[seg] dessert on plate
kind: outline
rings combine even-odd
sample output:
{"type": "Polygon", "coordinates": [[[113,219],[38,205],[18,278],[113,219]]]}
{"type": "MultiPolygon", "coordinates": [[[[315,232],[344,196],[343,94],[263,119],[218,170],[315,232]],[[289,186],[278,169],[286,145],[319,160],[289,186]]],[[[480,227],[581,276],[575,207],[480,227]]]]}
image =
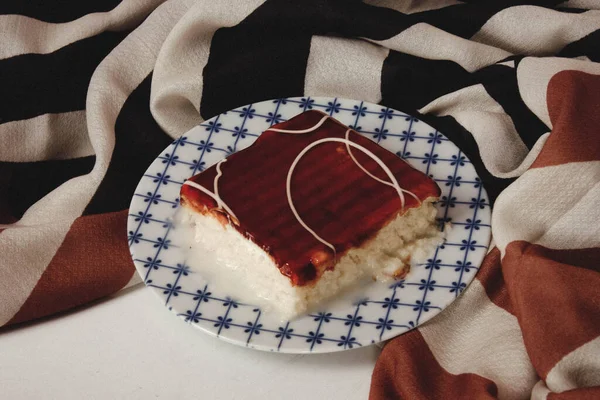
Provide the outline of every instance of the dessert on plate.
{"type": "Polygon", "coordinates": [[[241,282],[259,297],[264,298],[282,317],[291,318],[367,277],[382,281],[402,278],[409,271],[411,259],[423,259],[442,238],[435,224],[436,210],[433,204],[440,196],[440,189],[433,180],[392,153],[320,111],[308,111],[268,129],[249,147],[230,156],[187,180],[181,188],[181,203],[189,213],[195,227],[195,240],[222,261],[226,277],[241,282]]]}

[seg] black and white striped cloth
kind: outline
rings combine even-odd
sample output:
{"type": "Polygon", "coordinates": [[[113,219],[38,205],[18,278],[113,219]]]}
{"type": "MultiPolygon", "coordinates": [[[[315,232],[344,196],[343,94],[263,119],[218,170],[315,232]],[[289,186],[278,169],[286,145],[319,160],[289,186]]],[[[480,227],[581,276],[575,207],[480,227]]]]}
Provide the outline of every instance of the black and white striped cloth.
{"type": "Polygon", "coordinates": [[[473,162],[492,200],[533,164],[552,128],[546,104],[546,89],[551,76],[564,69],[600,74],[600,16],[600,2],[591,0],[484,1],[432,0],[413,1],[359,0],[235,0],[152,0],[34,1],[0,4],[0,224],[0,325],[39,317],[97,298],[137,282],[127,251],[124,228],[126,213],[134,188],[148,165],[170,142],[207,118],[241,105],[267,99],[294,96],[335,96],[379,103],[419,117],[453,140],[473,162]],[[116,258],[109,261],[122,271],[118,281],[108,263],[89,249],[69,259],[86,240],[68,241],[74,229],[114,236],[116,258]],[[51,302],[65,293],[68,300],[51,302]]]}

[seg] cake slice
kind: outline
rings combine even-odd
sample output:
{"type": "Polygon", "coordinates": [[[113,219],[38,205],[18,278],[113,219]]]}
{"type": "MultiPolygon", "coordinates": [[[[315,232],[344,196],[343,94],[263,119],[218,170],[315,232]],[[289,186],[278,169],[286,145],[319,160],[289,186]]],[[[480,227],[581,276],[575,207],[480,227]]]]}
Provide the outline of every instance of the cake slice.
{"type": "Polygon", "coordinates": [[[181,189],[181,204],[191,213],[195,229],[195,239],[222,261],[227,278],[241,282],[255,294],[269,303],[284,318],[293,317],[367,276],[380,280],[399,279],[408,272],[411,257],[423,258],[441,239],[435,223],[436,211],[432,203],[440,196],[440,189],[432,179],[412,167],[397,156],[320,111],[307,111],[264,132],[253,145],[232,155],[185,182],[181,189]]]}

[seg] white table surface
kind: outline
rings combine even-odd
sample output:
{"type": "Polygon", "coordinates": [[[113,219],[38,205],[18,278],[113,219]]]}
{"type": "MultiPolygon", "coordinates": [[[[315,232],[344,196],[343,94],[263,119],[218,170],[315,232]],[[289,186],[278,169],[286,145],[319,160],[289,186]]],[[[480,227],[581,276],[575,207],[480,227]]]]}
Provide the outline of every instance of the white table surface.
{"type": "Polygon", "coordinates": [[[331,354],[297,355],[279,354],[256,351],[228,344],[190,327],[160,304],[150,291],[138,286],[110,299],[66,314],[16,328],[0,331],[0,399],[234,399],[341,399],[348,400],[368,398],[371,373],[380,349],[374,346],[331,354]]]}

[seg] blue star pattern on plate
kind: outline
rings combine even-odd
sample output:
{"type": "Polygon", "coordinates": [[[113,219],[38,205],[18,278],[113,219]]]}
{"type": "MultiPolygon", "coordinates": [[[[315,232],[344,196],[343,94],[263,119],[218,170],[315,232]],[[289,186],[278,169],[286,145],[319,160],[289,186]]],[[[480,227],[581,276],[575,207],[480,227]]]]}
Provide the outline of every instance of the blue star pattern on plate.
{"type": "Polygon", "coordinates": [[[236,344],[262,350],[293,353],[330,352],[351,349],[383,341],[413,329],[439,313],[462,293],[474,277],[487,251],[491,233],[491,211],[486,192],[469,159],[441,133],[410,115],[379,105],[348,99],[303,97],[269,100],[236,108],[206,121],[183,135],[164,150],[149,167],[139,183],[131,203],[127,230],[130,249],[138,273],[164,304],[185,322],[210,334],[236,344]],[[310,109],[323,111],[406,160],[414,167],[434,178],[443,191],[437,206],[439,227],[447,230],[445,243],[436,248],[424,263],[413,266],[405,280],[389,283],[374,283],[365,288],[359,300],[340,299],[291,321],[284,322],[252,305],[239,302],[235,293],[223,293],[187,264],[182,246],[173,239],[171,219],[179,206],[179,189],[186,179],[202,171],[230,154],[248,147],[267,128],[310,109]]]}

